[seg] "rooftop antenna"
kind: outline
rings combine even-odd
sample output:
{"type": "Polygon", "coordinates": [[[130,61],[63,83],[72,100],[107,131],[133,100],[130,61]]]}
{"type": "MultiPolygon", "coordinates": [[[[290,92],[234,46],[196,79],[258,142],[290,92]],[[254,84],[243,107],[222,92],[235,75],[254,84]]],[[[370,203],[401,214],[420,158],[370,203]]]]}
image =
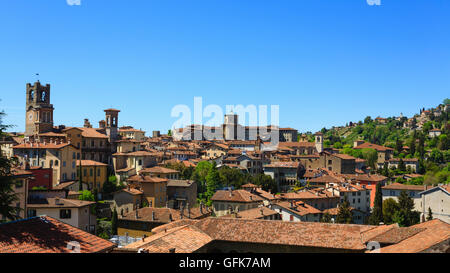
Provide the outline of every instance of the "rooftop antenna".
{"type": "Polygon", "coordinates": [[[35,73],[35,74],[37,81],[38,83],[39,81],[39,75],[40,77],[39,73],[35,73]]]}

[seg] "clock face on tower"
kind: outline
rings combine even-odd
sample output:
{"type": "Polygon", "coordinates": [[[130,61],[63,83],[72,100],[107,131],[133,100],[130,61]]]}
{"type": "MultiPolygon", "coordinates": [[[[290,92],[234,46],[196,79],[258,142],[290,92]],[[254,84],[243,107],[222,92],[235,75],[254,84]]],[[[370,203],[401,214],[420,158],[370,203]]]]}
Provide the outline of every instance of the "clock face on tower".
{"type": "Polygon", "coordinates": [[[33,118],[33,113],[30,113],[28,117],[29,120],[31,121],[33,118]]]}

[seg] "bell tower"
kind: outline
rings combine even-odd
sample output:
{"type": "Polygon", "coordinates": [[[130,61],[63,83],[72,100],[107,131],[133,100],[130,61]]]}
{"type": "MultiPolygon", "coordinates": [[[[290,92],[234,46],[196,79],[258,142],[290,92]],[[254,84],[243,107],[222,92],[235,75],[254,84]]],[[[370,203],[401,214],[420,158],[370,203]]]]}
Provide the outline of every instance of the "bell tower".
{"type": "Polygon", "coordinates": [[[33,84],[27,83],[26,88],[26,127],[25,136],[28,137],[38,134],[53,131],[53,111],[54,109],[52,104],[50,104],[50,84],[47,84],[44,86],[38,81],[33,84]]]}
{"type": "Polygon", "coordinates": [[[105,111],[104,109],[105,115],[105,124],[106,134],[108,135],[110,142],[117,140],[118,136],[118,114],[121,110],[113,109],[106,109],[105,111]]]}
{"type": "Polygon", "coordinates": [[[315,146],[318,153],[322,153],[323,151],[323,133],[319,132],[318,131],[315,135],[315,146]]]}

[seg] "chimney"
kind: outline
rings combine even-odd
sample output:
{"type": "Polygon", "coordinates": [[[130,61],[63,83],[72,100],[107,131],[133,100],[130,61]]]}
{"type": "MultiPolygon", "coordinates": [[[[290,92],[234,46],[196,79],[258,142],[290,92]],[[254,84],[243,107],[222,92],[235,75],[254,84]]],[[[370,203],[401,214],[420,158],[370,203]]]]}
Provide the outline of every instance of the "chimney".
{"type": "Polygon", "coordinates": [[[156,220],[155,219],[155,213],[156,212],[152,211],[151,218],[152,221],[156,220]]]}
{"type": "Polygon", "coordinates": [[[203,214],[203,202],[200,202],[200,213],[203,214]]]}
{"type": "Polygon", "coordinates": [[[138,219],[138,210],[135,210],[135,219],[138,219]]]}
{"type": "Polygon", "coordinates": [[[262,216],[264,216],[264,212],[262,207],[261,206],[260,211],[262,216]]]}
{"type": "Polygon", "coordinates": [[[175,253],[176,249],[177,248],[170,248],[169,251],[169,253],[175,253]]]}
{"type": "Polygon", "coordinates": [[[180,207],[180,219],[183,219],[184,207],[182,204],[180,207]]]}

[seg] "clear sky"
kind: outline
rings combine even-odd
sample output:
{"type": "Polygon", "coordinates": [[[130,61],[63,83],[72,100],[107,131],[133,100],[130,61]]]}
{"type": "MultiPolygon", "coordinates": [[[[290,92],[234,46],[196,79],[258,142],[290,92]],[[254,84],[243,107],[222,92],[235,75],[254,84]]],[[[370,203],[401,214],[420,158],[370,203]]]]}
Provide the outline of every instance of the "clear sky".
{"type": "Polygon", "coordinates": [[[223,107],[228,104],[280,105],[280,126],[296,128],[301,131],[316,131],[322,128],[364,119],[366,115],[377,116],[412,115],[422,107],[436,106],[450,95],[450,0],[381,0],[381,6],[371,6],[362,0],[81,0],[81,6],[70,6],[63,0],[0,0],[0,109],[8,113],[4,123],[17,125],[13,131],[23,131],[25,120],[25,85],[36,80],[35,73],[40,73],[40,83],[50,83],[55,125],[82,126],[84,118],[88,118],[95,127],[104,116],[103,109],[111,107],[120,109],[119,126],[129,125],[146,130],[148,135],[153,130],[167,131],[177,119],[170,116],[172,107],[178,104],[193,105],[193,96],[202,96],[204,105],[217,104],[223,107]]]}

